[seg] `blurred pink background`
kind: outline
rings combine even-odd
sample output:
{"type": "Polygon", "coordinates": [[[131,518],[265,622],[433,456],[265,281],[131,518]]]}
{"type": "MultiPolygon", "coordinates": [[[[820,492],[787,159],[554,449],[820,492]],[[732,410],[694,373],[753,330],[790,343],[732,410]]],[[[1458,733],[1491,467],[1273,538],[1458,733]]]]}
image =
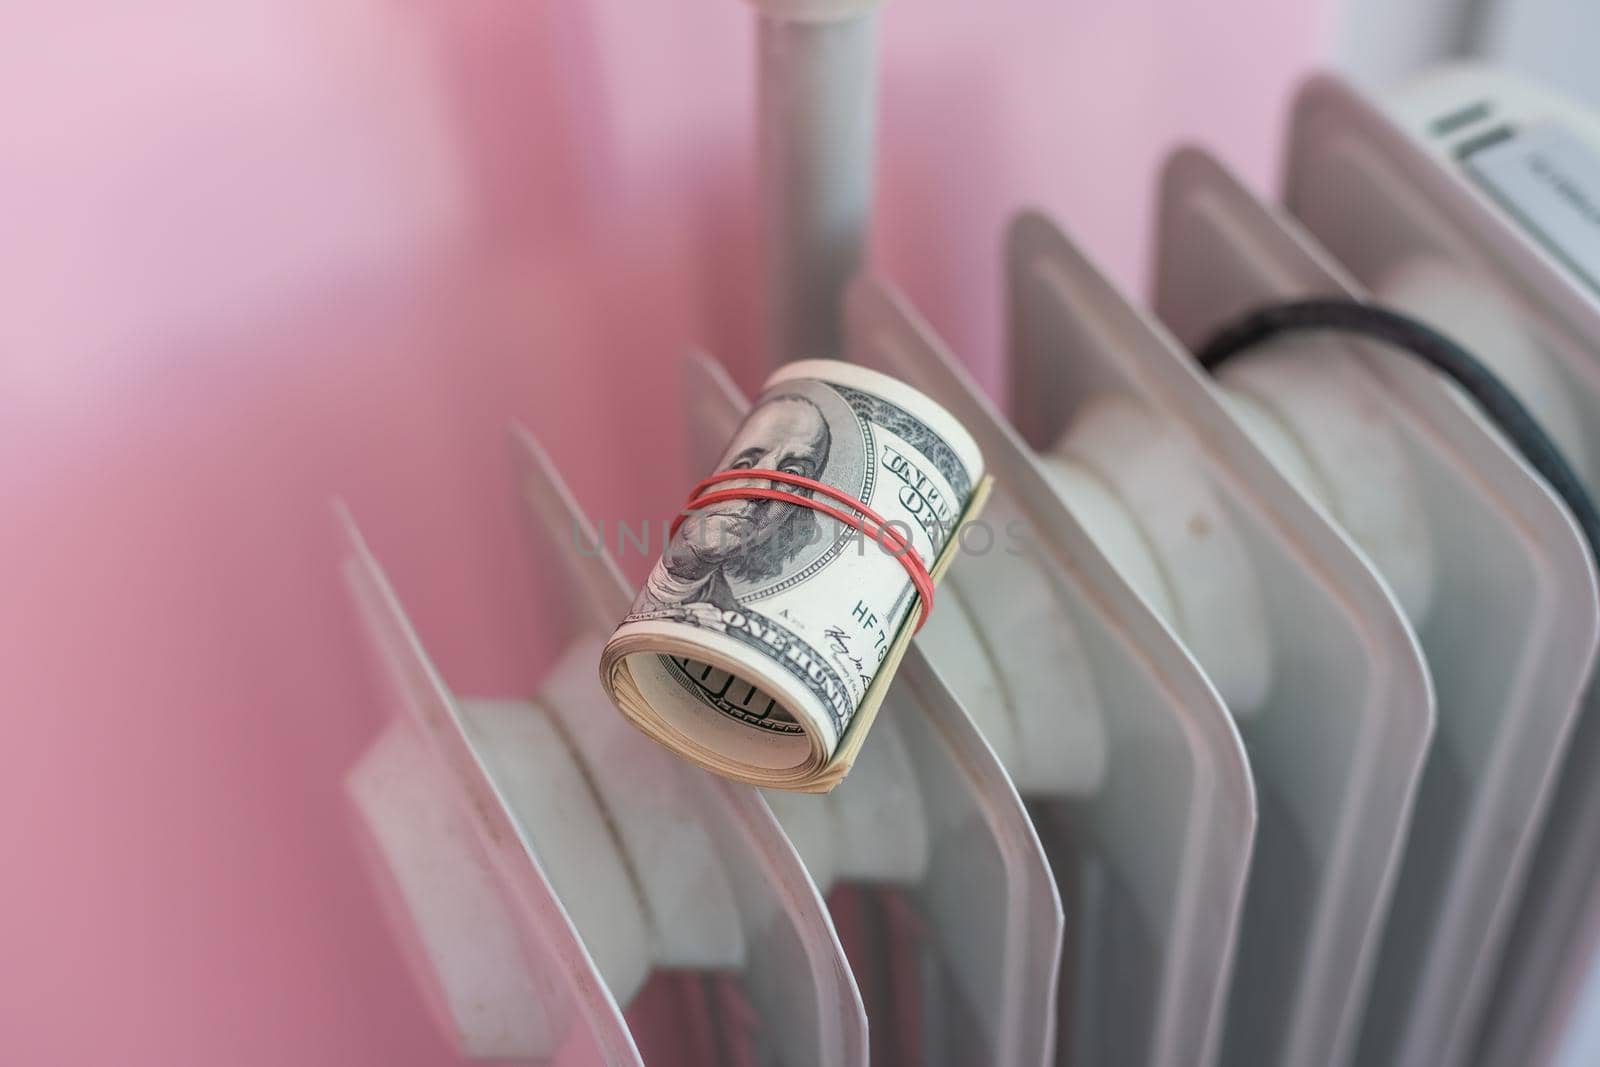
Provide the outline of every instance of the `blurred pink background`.
{"type": "MultiPolygon", "coordinates": [[[[510,492],[506,423],[520,418],[541,437],[595,516],[662,516],[682,495],[677,368],[688,345],[708,345],[751,387],[756,371],[752,23],[738,1],[234,0],[204,3],[11,5],[0,40],[0,184],[6,314],[0,317],[0,666],[7,702],[0,772],[0,1061],[21,1064],[433,1064],[453,1062],[393,944],[351,843],[340,778],[386,715],[336,568],[329,498],[347,499],[453,688],[488,695],[531,691],[542,669],[540,599],[510,492]]],[[[1323,51],[1322,1],[893,0],[884,13],[879,206],[873,253],[992,389],[998,383],[1000,227],[1019,205],[1050,208],[1128,285],[1141,281],[1155,167],[1176,140],[1203,140],[1265,188],[1290,90],[1323,51]]]]}

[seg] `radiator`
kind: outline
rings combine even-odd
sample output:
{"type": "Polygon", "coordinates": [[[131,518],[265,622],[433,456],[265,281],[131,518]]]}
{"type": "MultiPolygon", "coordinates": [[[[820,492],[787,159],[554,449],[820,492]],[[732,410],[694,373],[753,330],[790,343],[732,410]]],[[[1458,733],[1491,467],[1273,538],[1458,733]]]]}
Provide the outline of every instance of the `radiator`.
{"type": "MultiPolygon", "coordinates": [[[[996,404],[889,280],[861,275],[845,293],[837,342],[846,358],[890,373],[937,400],[972,432],[997,483],[984,516],[989,543],[958,558],[850,777],[827,797],[765,792],[708,776],[636,734],[607,703],[594,672],[599,646],[630,600],[605,524],[586,514],[529,428],[509,433],[530,557],[546,588],[547,678],[538,694],[461,698],[439,674],[351,514],[339,510],[345,574],[395,712],[345,782],[372,870],[437,1022],[469,1059],[573,1063],[1457,1066],[1592,1063],[1582,1008],[1600,930],[1600,714],[1590,685],[1600,627],[1594,554],[1566,505],[1500,430],[1446,379],[1396,349],[1329,331],[1284,336],[1207,374],[1192,355],[1222,326],[1258,306],[1311,297],[1384,302],[1450,332],[1508,383],[1590,486],[1600,479],[1600,302],[1585,245],[1526,181],[1564,165],[1557,190],[1582,209],[1582,156],[1600,142],[1586,116],[1487,72],[1454,70],[1379,109],[1330,77],[1311,80],[1294,105],[1281,205],[1262,200],[1200,149],[1175,151],[1159,182],[1149,302],[1119,291],[1056,220],[1024,212],[1004,235],[1009,393],[996,404]]],[[[685,358],[682,407],[699,475],[749,403],[712,356],[685,358]]]]}

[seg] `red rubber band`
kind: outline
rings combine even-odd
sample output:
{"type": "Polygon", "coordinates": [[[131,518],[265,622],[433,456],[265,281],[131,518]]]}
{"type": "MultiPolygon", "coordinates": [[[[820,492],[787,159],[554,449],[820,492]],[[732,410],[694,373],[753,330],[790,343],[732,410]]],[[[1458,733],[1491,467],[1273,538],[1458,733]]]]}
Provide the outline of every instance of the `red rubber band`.
{"type": "Polygon", "coordinates": [[[822,513],[873,539],[898,559],[906,570],[921,602],[921,613],[915,629],[920,631],[932,611],[934,584],[924,560],[908,539],[868,506],[838,488],[805,476],[774,470],[753,468],[721,471],[709,476],[693,487],[688,500],[669,528],[669,537],[674,536],[691,511],[724,501],[739,499],[768,499],[803,506],[822,513]],[[772,481],[809,489],[843,504],[860,515],[854,515],[816,499],[777,489],[755,486],[744,486],[706,492],[709,486],[732,480],[772,481]]]}
{"type": "MultiPolygon", "coordinates": [[[[800,486],[822,494],[860,513],[893,538],[896,544],[889,546],[901,551],[912,551],[909,541],[877,513],[855,497],[829,484],[800,475],[774,470],[753,468],[724,470],[707,477],[693,487],[689,492],[690,501],[698,506],[705,506],[697,501],[709,486],[723,482],[737,480],[769,480],[800,486]]],[[[686,516],[680,515],[677,522],[681,523],[686,516]]],[[[787,498],[795,494],[783,494],[787,498]]]]}
{"type": "Polygon", "coordinates": [[[926,568],[907,537],[899,533],[887,520],[853,496],[834,486],[803,476],[781,471],[761,469],[723,470],[706,478],[690,490],[690,504],[697,509],[722,500],[743,498],[750,495],[765,499],[796,500],[832,516],[875,539],[897,557],[908,554],[914,557],[916,565],[926,573],[926,568]],[[849,516],[840,516],[836,510],[817,505],[808,499],[774,490],[757,490],[749,494],[742,490],[722,490],[706,495],[703,491],[710,485],[732,480],[772,480],[811,489],[835,500],[860,513],[875,524],[881,536],[874,536],[859,522],[849,516]],[[753,479],[752,470],[758,477],[753,479]]]}

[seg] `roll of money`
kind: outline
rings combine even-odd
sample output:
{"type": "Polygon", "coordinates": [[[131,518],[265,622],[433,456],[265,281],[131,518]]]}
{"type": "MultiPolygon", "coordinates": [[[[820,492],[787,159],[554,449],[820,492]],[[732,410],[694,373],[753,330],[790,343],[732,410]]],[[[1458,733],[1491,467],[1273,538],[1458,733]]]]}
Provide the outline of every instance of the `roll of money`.
{"type": "Polygon", "coordinates": [[[633,605],[601,653],[601,682],[621,711],[647,735],[716,774],[769,788],[807,790],[832,787],[844,749],[860,748],[851,728],[859,713],[864,726],[925,607],[913,576],[919,566],[940,574],[984,483],[983,459],[973,439],[950,414],[919,392],[883,374],[840,361],[810,360],[789,364],[773,374],[726,448],[715,474],[748,469],[759,473],[706,486],[721,500],[687,508],[633,605]],[[813,507],[812,502],[852,517],[876,515],[891,533],[864,519],[860,529],[813,507]],[[745,498],[729,489],[766,491],[768,498],[745,498]]]}

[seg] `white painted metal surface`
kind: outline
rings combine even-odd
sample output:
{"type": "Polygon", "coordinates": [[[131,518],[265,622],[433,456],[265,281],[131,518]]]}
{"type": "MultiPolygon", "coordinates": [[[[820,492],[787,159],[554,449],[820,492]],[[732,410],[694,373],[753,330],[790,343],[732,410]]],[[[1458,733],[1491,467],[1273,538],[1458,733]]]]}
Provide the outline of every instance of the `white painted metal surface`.
{"type": "MultiPolygon", "coordinates": [[[[1506,376],[1594,491],[1600,463],[1600,292],[1583,265],[1592,258],[1597,228],[1583,206],[1598,197],[1591,162],[1600,157],[1600,121],[1593,112],[1494,69],[1461,64],[1435,71],[1387,99],[1386,115],[1360,103],[1335,84],[1320,84],[1307,93],[1302,109],[1330,135],[1358,143],[1345,154],[1362,157],[1362,180],[1351,187],[1352,209],[1371,213],[1375,225],[1393,228],[1392,243],[1367,255],[1328,235],[1328,244],[1365,283],[1421,314],[1448,318],[1452,332],[1506,376]],[[1529,201],[1549,189],[1557,199],[1529,201]],[[1527,178],[1538,179],[1545,189],[1528,189],[1527,178]]],[[[1508,1065],[1547,1061],[1571,1024],[1578,994],[1595,959],[1600,930],[1586,918],[1600,893],[1600,760],[1600,697],[1592,688],[1573,736],[1527,882],[1484,1032],[1472,1040],[1483,1064],[1508,1065]]]]}
{"type": "Polygon", "coordinates": [[[346,782],[374,845],[374,872],[389,904],[390,918],[439,1021],[464,1053],[547,1059],[579,1029],[578,1043],[588,1045],[607,1065],[643,1065],[618,1005],[600,969],[599,956],[610,955],[614,968],[632,952],[591,952],[539,859],[523,839],[517,823],[482,768],[463,728],[460,709],[427,657],[391,587],[348,515],[340,515],[346,550],[344,569],[398,712],[395,719],[352,770],[346,782]]]}
{"type": "Polygon", "coordinates": [[[767,355],[770,365],[801,358],[836,358],[841,348],[842,299],[846,285],[863,265],[873,186],[877,0],[749,0],[757,10],[759,101],[757,138],[759,142],[767,355]]]}
{"type": "MultiPolygon", "coordinates": [[[[1562,750],[1596,639],[1594,577],[1586,547],[1560,503],[1472,409],[1428,369],[1399,354],[1329,336],[1287,337],[1224,368],[1219,380],[1279,425],[1281,433],[1257,437],[1268,451],[1320,475],[1308,489],[1396,581],[1428,591],[1425,597],[1405,597],[1437,686],[1439,720],[1354,1062],[1447,1064],[1461,1057],[1493,971],[1541,817],[1551,771],[1562,750]],[[1381,498],[1354,495],[1369,468],[1406,471],[1424,518],[1370,509],[1381,498]],[[1353,468],[1341,460],[1359,440],[1337,409],[1366,415],[1366,453],[1353,468]]],[[[1226,319],[1266,300],[1356,293],[1352,282],[1304,237],[1219,192],[1229,183],[1214,181],[1187,217],[1190,230],[1164,239],[1173,252],[1205,256],[1181,271],[1184,285],[1160,281],[1162,312],[1183,340],[1195,345],[1226,319]]],[[[1208,166],[1192,153],[1174,164],[1171,181],[1183,182],[1208,166]]],[[[1373,225],[1369,244],[1393,240],[1393,227],[1373,225]]]]}
{"type": "MultiPolygon", "coordinates": [[[[562,651],[535,700],[456,700],[433,670],[377,565],[355,540],[349,567],[400,698],[420,713],[416,742],[447,769],[433,802],[463,806],[491,863],[476,898],[506,897],[515,905],[492,923],[479,919],[469,943],[447,904],[411,914],[412,921],[448,922],[423,940],[422,961],[450,1004],[467,1008],[456,1016],[468,1049],[483,1046],[488,1024],[521,1013],[553,1017],[543,1037],[564,1042],[575,1019],[583,1022],[607,1062],[638,1062],[619,1011],[657,968],[735,973],[756,1018],[754,1041],[789,1063],[864,1064],[867,1056],[865,1013],[820,895],[759,793],[696,771],[636,734],[608,704],[592,671],[603,636],[630,599],[612,560],[580,537],[587,523],[533,438],[518,432],[519,484],[530,510],[538,559],[566,580],[556,632],[562,651]],[[558,964],[531,972],[539,1004],[526,1004],[527,982],[513,969],[480,967],[477,956],[523,942],[548,951],[558,964]],[[567,991],[552,986],[552,973],[571,975],[567,991]]],[[[393,878],[408,901],[422,899],[415,887],[437,877],[435,854],[391,851],[393,878]]],[[[426,829],[389,816],[381,824],[390,836],[426,829]]],[[[501,1037],[499,1055],[548,1056],[550,1048],[506,1047],[501,1037]]]]}
{"type": "Polygon", "coordinates": [[[1166,590],[1167,620],[1227,698],[1249,755],[1262,811],[1230,996],[1222,1059],[1229,1063],[1327,1064],[1339,1060],[1358,1007],[1353,996],[1375,950],[1433,719],[1432,692],[1415,636],[1389,591],[1351,544],[1278,472],[1229,414],[1194,361],[1149,314],[1135,308],[1048,219],[1028,214],[1013,225],[1009,251],[1013,393],[1022,435],[1048,449],[1047,463],[1091,471],[1122,505],[1166,590]]]}
{"type": "Polygon", "coordinates": [[[971,544],[944,580],[957,594],[945,600],[920,638],[985,732],[1030,778],[1022,787],[1037,821],[1069,914],[1057,1064],[1205,1065],[1215,1057],[1236,925],[1256,820],[1255,796],[1239,737],[1217,694],[1173,636],[1122,578],[1056,496],[1037,460],[910,307],[882,282],[864,278],[852,287],[846,317],[850,357],[902,378],[948,408],[977,439],[998,485],[985,515],[995,537],[988,552],[971,544]],[[1061,755],[1030,763],[1035,752],[1061,755]]]}

